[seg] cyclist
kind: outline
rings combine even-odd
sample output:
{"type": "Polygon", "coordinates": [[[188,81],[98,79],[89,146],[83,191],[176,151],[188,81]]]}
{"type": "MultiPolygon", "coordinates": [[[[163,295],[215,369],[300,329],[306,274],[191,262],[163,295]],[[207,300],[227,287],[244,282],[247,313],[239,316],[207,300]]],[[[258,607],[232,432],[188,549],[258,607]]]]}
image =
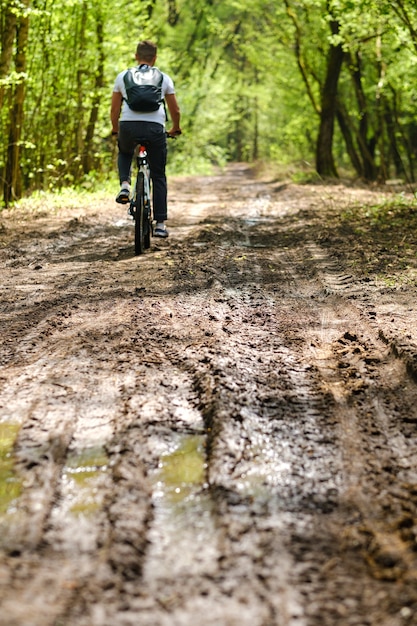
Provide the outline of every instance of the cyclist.
{"type": "MultiPolygon", "coordinates": [[[[153,213],[156,224],[154,232],[154,236],[166,238],[168,234],[165,224],[167,217],[167,188],[166,169],[167,147],[165,126],[166,113],[163,101],[157,110],[149,113],[136,112],[128,106],[124,77],[128,70],[123,70],[116,78],[112,94],[111,111],[112,135],[118,136],[118,169],[121,188],[116,198],[117,203],[126,204],[130,201],[130,178],[131,166],[135,145],[140,142],[146,142],[149,163],[151,173],[153,193],[153,213]]],[[[181,133],[180,122],[180,110],[177,102],[173,80],[166,74],[162,73],[162,97],[165,101],[171,117],[172,126],[167,134],[174,136],[181,133]]],[[[138,66],[145,66],[154,67],[157,55],[157,46],[149,40],[138,42],[135,56],[138,66]]]]}

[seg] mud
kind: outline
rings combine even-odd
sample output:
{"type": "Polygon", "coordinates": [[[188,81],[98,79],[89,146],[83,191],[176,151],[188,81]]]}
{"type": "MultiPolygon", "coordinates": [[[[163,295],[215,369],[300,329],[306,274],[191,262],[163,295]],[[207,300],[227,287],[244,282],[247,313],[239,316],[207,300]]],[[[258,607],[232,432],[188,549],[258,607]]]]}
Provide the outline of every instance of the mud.
{"type": "Polygon", "coordinates": [[[388,224],[359,217],[358,205],[388,202],[394,192],[343,185],[302,185],[254,178],[246,167],[237,165],[214,177],[173,179],[170,188],[170,239],[152,241],[152,250],[140,258],[133,255],[133,224],[112,199],[49,210],[28,205],[0,214],[2,271],[0,384],[0,624],[7,626],[259,626],[405,626],[417,624],[417,381],[416,267],[414,213],[388,224]]]}

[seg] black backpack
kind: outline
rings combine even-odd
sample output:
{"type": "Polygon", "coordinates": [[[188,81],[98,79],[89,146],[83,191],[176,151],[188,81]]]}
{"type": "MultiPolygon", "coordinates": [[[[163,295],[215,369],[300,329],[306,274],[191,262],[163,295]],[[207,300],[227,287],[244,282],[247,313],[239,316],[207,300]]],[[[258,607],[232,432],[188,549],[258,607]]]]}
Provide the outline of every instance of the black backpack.
{"type": "Polygon", "coordinates": [[[161,70],[144,64],[138,67],[128,69],[123,78],[127,96],[125,99],[128,105],[133,111],[145,113],[157,111],[163,101],[162,92],[162,88],[163,76],[161,70]]]}

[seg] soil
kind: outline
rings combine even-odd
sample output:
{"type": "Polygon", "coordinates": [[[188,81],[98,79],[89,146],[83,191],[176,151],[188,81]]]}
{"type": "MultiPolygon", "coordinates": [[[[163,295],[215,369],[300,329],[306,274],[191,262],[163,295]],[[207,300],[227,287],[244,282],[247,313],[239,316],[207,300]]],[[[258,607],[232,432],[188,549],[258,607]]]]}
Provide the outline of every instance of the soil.
{"type": "Polygon", "coordinates": [[[255,177],[249,168],[238,164],[217,175],[170,180],[170,238],[152,241],[152,250],[140,257],[133,254],[133,223],[111,197],[81,206],[30,207],[30,202],[0,214],[2,297],[0,308],[0,624],[6,626],[404,626],[417,625],[417,258],[412,194],[403,190],[401,206],[394,206],[399,190],[347,184],[298,184],[255,177]]]}

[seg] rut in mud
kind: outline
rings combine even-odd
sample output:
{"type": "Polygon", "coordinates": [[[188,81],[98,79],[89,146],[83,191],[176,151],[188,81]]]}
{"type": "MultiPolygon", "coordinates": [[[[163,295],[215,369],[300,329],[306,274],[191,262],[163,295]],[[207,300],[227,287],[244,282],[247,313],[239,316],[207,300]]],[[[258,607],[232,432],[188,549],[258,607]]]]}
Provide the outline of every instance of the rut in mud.
{"type": "Polygon", "coordinates": [[[0,624],[10,626],[174,626],[207,625],[346,626],[400,626],[417,624],[417,348],[415,254],[408,251],[407,271],[395,266],[394,247],[404,245],[405,235],[393,229],[385,239],[361,240],[339,215],[357,202],[373,204],[385,196],[382,192],[344,187],[256,181],[244,167],[234,166],[224,175],[171,182],[171,236],[140,258],[133,255],[133,226],[111,199],[101,205],[60,210],[53,216],[39,210],[29,214],[21,210],[1,214],[2,266],[0,409],[0,624]],[[374,256],[408,279],[399,286],[380,280],[374,256]]]}

